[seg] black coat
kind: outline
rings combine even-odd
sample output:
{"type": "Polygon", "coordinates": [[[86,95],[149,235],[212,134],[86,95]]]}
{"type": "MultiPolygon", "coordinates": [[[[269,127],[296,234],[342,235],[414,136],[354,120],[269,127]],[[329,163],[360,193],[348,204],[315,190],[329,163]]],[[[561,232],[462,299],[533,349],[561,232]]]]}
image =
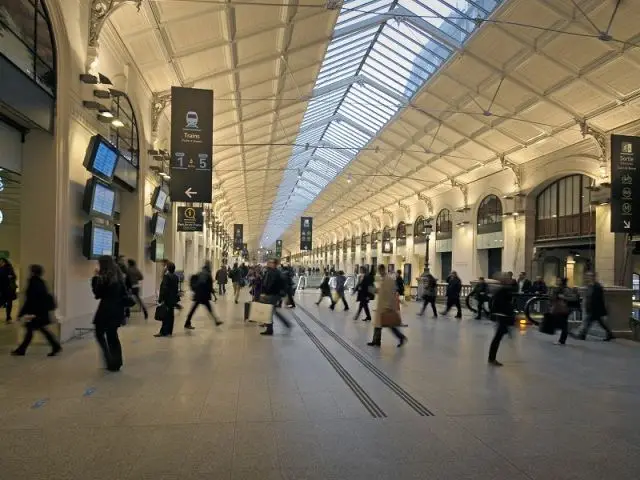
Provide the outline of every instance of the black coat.
{"type": "Polygon", "coordinates": [[[513,325],[515,319],[513,303],[513,288],[512,284],[506,284],[501,286],[493,295],[491,301],[491,311],[492,319],[499,323],[506,325],[513,325]]]}
{"type": "Polygon", "coordinates": [[[446,296],[450,298],[456,298],[460,297],[461,289],[462,291],[462,283],[459,277],[453,277],[452,275],[449,279],[446,291],[446,296]]]}
{"type": "Polygon", "coordinates": [[[593,285],[588,287],[586,297],[585,309],[587,314],[594,318],[599,318],[607,315],[607,311],[605,301],[604,290],[600,283],[596,282],[593,285]]]}
{"type": "Polygon", "coordinates": [[[16,276],[14,269],[12,265],[8,264],[0,268],[0,301],[4,302],[17,299],[16,291],[17,292],[16,276]]]}
{"type": "Polygon", "coordinates": [[[100,300],[93,322],[95,325],[103,327],[112,326],[116,327],[122,325],[125,319],[125,308],[124,299],[126,295],[126,288],[123,282],[118,280],[114,281],[102,276],[93,276],[91,284],[93,293],[96,299],[100,300]]]}
{"type": "Polygon", "coordinates": [[[262,286],[261,295],[266,296],[269,302],[275,304],[282,295],[285,289],[285,283],[282,274],[279,270],[271,268],[266,268],[262,278],[262,286]]]}
{"type": "Polygon", "coordinates": [[[370,300],[370,295],[369,290],[374,284],[374,277],[370,274],[365,274],[361,280],[356,287],[357,294],[357,298],[358,302],[365,302],[370,300]]]}
{"type": "Polygon", "coordinates": [[[205,303],[211,300],[212,296],[212,292],[214,287],[213,283],[213,279],[210,273],[206,270],[202,270],[198,275],[198,279],[193,298],[195,302],[205,303]]]}
{"type": "Polygon", "coordinates": [[[531,293],[538,294],[546,294],[547,292],[547,287],[544,281],[534,281],[532,284],[531,289],[531,293]]]}
{"type": "Polygon", "coordinates": [[[529,294],[527,293],[531,293],[532,287],[532,282],[528,279],[524,279],[522,287],[522,293],[529,294]]]}
{"type": "Polygon", "coordinates": [[[163,303],[168,307],[171,308],[175,307],[179,301],[179,280],[175,273],[166,272],[163,278],[160,287],[158,302],[163,303]]]}
{"type": "Polygon", "coordinates": [[[19,316],[32,315],[36,316],[28,323],[36,327],[48,325],[50,321],[49,311],[55,309],[55,305],[52,305],[52,297],[48,291],[46,284],[40,277],[32,276],[29,280],[25,295],[24,303],[20,311],[19,316]]]}
{"type": "Polygon", "coordinates": [[[329,277],[325,276],[323,279],[322,283],[320,284],[319,289],[320,289],[322,294],[326,296],[329,296],[331,292],[330,293],[329,277]]]}
{"type": "Polygon", "coordinates": [[[395,280],[396,285],[396,289],[398,293],[400,296],[404,296],[405,288],[404,280],[401,276],[397,276],[395,280]]]}

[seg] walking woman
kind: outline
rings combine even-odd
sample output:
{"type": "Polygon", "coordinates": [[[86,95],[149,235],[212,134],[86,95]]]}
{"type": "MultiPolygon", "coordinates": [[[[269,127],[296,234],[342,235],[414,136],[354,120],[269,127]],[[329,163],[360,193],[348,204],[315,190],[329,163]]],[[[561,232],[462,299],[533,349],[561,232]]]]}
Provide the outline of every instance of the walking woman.
{"type": "Polygon", "coordinates": [[[30,265],[30,271],[31,275],[29,279],[25,295],[25,300],[19,314],[25,321],[26,332],[23,341],[18,348],[10,353],[15,356],[24,356],[32,340],[34,331],[39,330],[50,344],[52,349],[48,356],[54,356],[62,351],[60,344],[51,332],[46,327],[51,323],[50,316],[50,312],[56,309],[54,297],[49,292],[43,278],[43,268],[39,265],[30,265]]]}
{"type": "Polygon", "coordinates": [[[422,297],[423,301],[423,305],[421,310],[418,316],[423,316],[429,304],[431,305],[432,310],[434,318],[437,318],[438,316],[435,303],[437,294],[437,279],[432,275],[429,272],[424,279],[424,288],[422,297]]]}
{"type": "Polygon", "coordinates": [[[395,282],[387,273],[385,265],[382,264],[378,266],[378,271],[380,278],[377,293],[377,298],[374,325],[374,331],[372,341],[367,344],[370,346],[381,346],[381,336],[383,327],[388,327],[399,341],[397,347],[401,347],[406,343],[407,338],[398,328],[401,324],[399,312],[399,305],[395,282]],[[394,317],[398,320],[392,324],[388,324],[386,318],[390,312],[395,312],[394,317]]]}
{"type": "Polygon", "coordinates": [[[359,279],[355,289],[354,289],[357,295],[357,299],[359,306],[356,314],[353,320],[358,320],[362,311],[364,310],[366,317],[362,321],[371,321],[371,315],[368,304],[370,300],[372,300],[374,296],[373,292],[374,288],[374,280],[373,275],[368,273],[365,267],[361,267],[359,279]]]}
{"type": "Polygon", "coordinates": [[[124,281],[124,276],[112,257],[105,255],[98,258],[98,268],[91,282],[94,297],[100,301],[94,317],[95,333],[96,339],[102,351],[107,371],[119,371],[123,363],[121,346],[118,334],[118,328],[125,322],[125,299],[127,292],[124,281]]]}
{"type": "Polygon", "coordinates": [[[8,324],[12,322],[12,312],[13,302],[17,297],[17,288],[16,275],[13,266],[9,260],[5,258],[0,258],[0,308],[5,307],[6,309],[6,323],[8,324]]]}

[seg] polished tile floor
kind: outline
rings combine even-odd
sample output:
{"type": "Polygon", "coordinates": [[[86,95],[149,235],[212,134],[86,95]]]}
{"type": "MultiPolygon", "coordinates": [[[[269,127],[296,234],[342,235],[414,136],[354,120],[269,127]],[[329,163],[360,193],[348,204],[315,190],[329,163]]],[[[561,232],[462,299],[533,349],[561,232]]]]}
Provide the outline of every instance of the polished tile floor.
{"type": "Polygon", "coordinates": [[[23,358],[11,358],[6,347],[0,354],[0,479],[186,479],[427,479],[432,480],[637,479],[640,471],[640,345],[624,342],[575,341],[562,348],[552,344],[554,339],[530,330],[516,330],[505,340],[498,357],[506,364],[502,369],[488,368],[485,362],[492,326],[469,318],[417,318],[415,303],[403,308],[410,342],[400,350],[389,332],[384,332],[382,349],[367,348],[371,325],[353,321],[351,314],[314,306],[315,294],[299,295],[303,309],[294,310],[299,322],[289,334],[277,323],[274,338],[260,337],[258,326],[242,322],[242,306],[222,298],[216,306],[227,323],[218,329],[200,312],[193,332],[184,332],[179,316],[174,337],[155,339],[156,322],[137,319],[121,330],[126,364],[117,375],[101,371],[96,347],[91,338],[68,343],[61,357],[46,358],[46,347],[36,346],[23,358]]]}

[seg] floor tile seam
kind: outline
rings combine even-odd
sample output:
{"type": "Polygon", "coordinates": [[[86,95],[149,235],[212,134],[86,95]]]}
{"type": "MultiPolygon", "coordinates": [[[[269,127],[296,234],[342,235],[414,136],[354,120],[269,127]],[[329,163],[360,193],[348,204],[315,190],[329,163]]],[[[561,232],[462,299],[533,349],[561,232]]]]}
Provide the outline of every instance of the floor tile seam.
{"type": "Polygon", "coordinates": [[[330,327],[322,322],[304,307],[300,306],[302,312],[332,338],[336,343],[344,348],[349,354],[388,388],[393,393],[413,410],[421,416],[433,416],[433,412],[425,406],[405,389],[391,378],[390,376],[374,363],[372,358],[336,332],[330,327]]]}
{"type": "Polygon", "coordinates": [[[386,418],[387,416],[384,411],[371,396],[339,361],[327,348],[298,316],[295,312],[290,312],[291,314],[307,336],[334,369],[334,370],[360,402],[365,409],[375,418],[386,418]],[[342,369],[343,375],[336,367],[333,362],[342,369]]]}

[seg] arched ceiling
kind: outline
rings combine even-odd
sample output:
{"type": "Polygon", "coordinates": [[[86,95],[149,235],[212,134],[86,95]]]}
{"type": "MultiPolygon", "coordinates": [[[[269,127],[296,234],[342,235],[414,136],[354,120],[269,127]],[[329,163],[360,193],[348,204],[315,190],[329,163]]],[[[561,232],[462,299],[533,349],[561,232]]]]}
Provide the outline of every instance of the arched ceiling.
{"type": "MultiPolygon", "coordinates": [[[[452,188],[452,180],[466,184],[503,169],[502,158],[516,166],[582,141],[581,121],[605,133],[640,119],[640,12],[630,1],[604,0],[506,0],[465,44],[448,43],[455,51],[452,58],[429,76],[414,95],[391,96],[393,102],[411,98],[381,124],[371,124],[374,137],[363,144],[357,130],[349,130],[353,117],[321,114],[324,127],[346,125],[342,132],[353,132],[312,152],[327,165],[326,171],[305,166],[291,168],[292,152],[312,94],[325,93],[323,103],[331,102],[331,92],[318,91],[325,79],[316,82],[339,12],[325,9],[325,0],[307,1],[303,8],[287,2],[146,1],[139,15],[131,8],[120,9],[111,20],[149,85],[157,92],[167,92],[172,84],[214,89],[215,101],[214,129],[216,190],[221,191],[252,244],[258,243],[271,212],[283,209],[284,204],[278,190],[302,180],[316,186],[300,188],[308,204],[271,219],[269,244],[282,237],[285,249],[297,250],[300,214],[313,216],[315,238],[386,207],[415,204],[418,193],[435,196],[452,188]],[[330,166],[330,157],[343,159],[339,169],[330,166]]],[[[357,7],[351,18],[398,7],[415,10],[417,4],[445,4],[445,0],[431,1],[353,0],[345,2],[339,27],[350,27],[357,21],[342,21],[348,8],[357,7]]],[[[437,20],[418,11],[419,19],[396,16],[376,17],[378,30],[411,28],[425,19],[437,20]]],[[[372,87],[364,80],[345,79],[354,91],[372,87]]],[[[448,4],[462,8],[474,0],[447,0],[448,4]]],[[[304,151],[323,139],[310,136],[304,151]]],[[[383,95],[374,98],[381,106],[389,100],[383,95]]],[[[390,83],[377,90],[389,94],[390,83]]],[[[373,119],[362,114],[362,123],[373,119]]]]}

